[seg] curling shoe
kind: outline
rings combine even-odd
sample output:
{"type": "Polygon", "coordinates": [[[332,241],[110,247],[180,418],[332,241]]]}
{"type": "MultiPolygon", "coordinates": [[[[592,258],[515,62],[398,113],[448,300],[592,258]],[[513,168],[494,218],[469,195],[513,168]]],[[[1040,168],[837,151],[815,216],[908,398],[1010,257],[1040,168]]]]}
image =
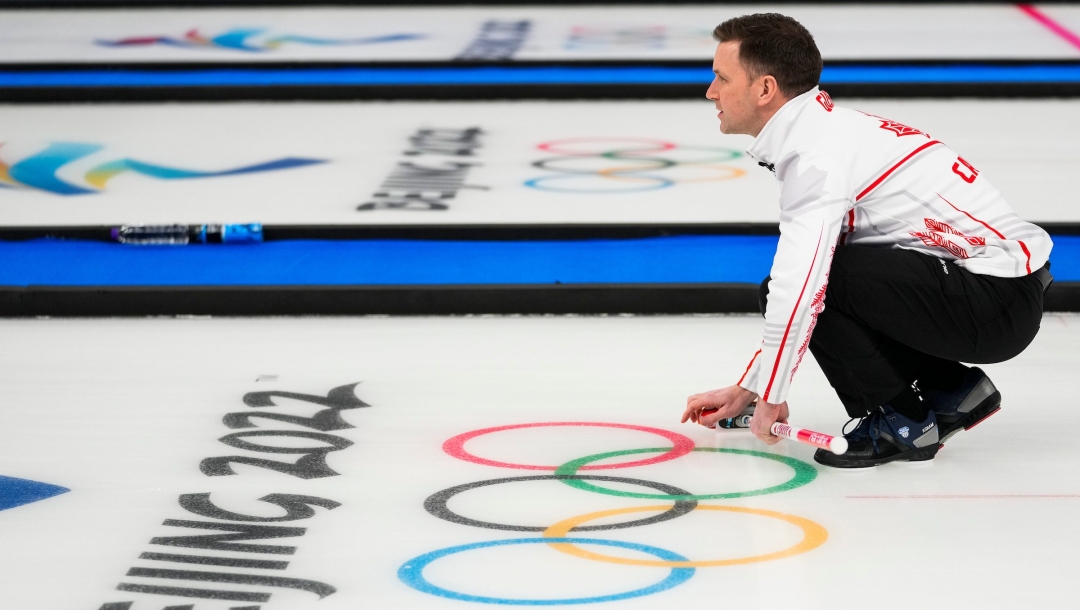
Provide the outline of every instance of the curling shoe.
{"type": "Polygon", "coordinates": [[[941,444],[961,430],[969,430],[1000,410],[1001,396],[993,383],[981,369],[976,367],[968,370],[961,385],[957,390],[949,392],[926,389],[922,391],[923,397],[930,405],[937,418],[941,444]]]}
{"type": "Polygon", "coordinates": [[[828,450],[818,449],[814,456],[815,461],[824,465],[839,468],[866,468],[894,461],[925,461],[933,459],[940,447],[938,424],[934,411],[930,410],[924,422],[916,422],[898,413],[890,405],[882,405],[861,420],[854,430],[844,435],[850,445],[846,453],[837,456],[828,450]]]}

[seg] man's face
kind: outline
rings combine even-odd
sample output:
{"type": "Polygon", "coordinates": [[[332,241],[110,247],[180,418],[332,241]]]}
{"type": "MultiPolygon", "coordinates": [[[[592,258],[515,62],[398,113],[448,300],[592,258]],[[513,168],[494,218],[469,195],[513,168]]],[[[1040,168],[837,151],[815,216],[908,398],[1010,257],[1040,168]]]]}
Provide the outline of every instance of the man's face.
{"type": "Polygon", "coordinates": [[[754,93],[755,85],[739,60],[739,41],[721,42],[717,47],[713,62],[714,79],[709,88],[706,97],[714,102],[720,121],[720,132],[727,134],[748,134],[756,137],[762,126],[758,124],[758,109],[754,93]]]}

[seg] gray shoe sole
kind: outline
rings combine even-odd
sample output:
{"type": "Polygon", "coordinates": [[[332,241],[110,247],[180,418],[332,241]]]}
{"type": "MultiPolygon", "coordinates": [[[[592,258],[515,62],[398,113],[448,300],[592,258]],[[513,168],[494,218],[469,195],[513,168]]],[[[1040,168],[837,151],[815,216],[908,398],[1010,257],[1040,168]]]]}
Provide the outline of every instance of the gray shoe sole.
{"type": "Polygon", "coordinates": [[[940,431],[942,436],[938,443],[943,443],[962,430],[970,430],[1000,410],[1001,397],[1000,392],[995,390],[987,396],[976,406],[953,422],[946,423],[941,421],[942,416],[938,414],[940,431]]]}

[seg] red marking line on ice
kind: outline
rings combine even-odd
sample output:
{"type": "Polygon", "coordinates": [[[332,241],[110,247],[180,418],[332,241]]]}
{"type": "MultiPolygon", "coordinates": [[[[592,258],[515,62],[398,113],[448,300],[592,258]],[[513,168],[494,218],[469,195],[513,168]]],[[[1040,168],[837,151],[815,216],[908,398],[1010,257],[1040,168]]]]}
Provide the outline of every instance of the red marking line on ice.
{"type": "Polygon", "coordinates": [[[1059,499],[1080,498],[1080,494],[926,494],[922,495],[850,495],[845,497],[849,499],[1017,499],[1040,498],[1055,498],[1059,499]]]}
{"type": "Polygon", "coordinates": [[[1026,4],[1018,4],[1017,8],[1076,48],[1080,50],[1080,36],[1070,30],[1062,24],[1053,19],[1032,5],[1026,4]]]}

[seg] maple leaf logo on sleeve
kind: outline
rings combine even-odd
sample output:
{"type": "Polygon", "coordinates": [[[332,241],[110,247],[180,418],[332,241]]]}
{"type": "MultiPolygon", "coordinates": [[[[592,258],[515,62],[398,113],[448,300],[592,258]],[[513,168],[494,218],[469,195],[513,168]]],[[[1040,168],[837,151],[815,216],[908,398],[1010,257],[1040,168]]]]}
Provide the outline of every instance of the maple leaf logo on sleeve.
{"type": "Polygon", "coordinates": [[[885,119],[881,119],[881,129],[883,129],[894,132],[899,137],[910,135],[923,135],[929,138],[930,136],[919,130],[891,120],[885,119]]]}
{"type": "Polygon", "coordinates": [[[930,135],[922,131],[898,122],[875,115],[864,113],[868,116],[878,119],[881,123],[880,128],[894,133],[899,137],[911,135],[923,135],[929,139],[930,135]]]}

